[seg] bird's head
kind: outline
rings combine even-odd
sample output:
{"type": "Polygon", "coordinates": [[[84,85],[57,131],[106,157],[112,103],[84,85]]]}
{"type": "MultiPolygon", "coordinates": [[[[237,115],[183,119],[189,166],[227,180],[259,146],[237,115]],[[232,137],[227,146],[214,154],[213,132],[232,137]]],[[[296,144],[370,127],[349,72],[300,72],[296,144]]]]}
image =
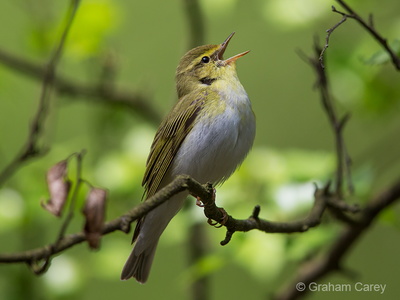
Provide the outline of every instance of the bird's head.
{"type": "Polygon", "coordinates": [[[216,80],[225,80],[229,81],[232,76],[236,77],[236,68],[235,63],[238,58],[243,56],[250,51],[246,51],[224,60],[223,55],[234,33],[231,33],[228,37],[221,45],[206,45],[197,47],[187,52],[181,59],[176,71],[176,86],[179,98],[199,88],[204,88],[204,86],[211,86],[216,80]]]}

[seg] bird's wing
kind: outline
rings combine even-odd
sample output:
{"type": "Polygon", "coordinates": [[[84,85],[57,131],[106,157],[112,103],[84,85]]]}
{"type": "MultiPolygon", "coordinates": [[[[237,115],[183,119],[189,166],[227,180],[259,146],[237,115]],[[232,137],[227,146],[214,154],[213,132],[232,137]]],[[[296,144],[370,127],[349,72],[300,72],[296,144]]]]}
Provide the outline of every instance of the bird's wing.
{"type": "Polygon", "coordinates": [[[190,94],[186,95],[179,100],[174,107],[161,124],[155,136],[146,165],[146,169],[142,184],[145,188],[146,198],[150,197],[156,193],[162,180],[167,172],[182,143],[195,124],[195,121],[204,104],[207,95],[207,91],[201,91],[196,95],[190,94]],[[188,100],[189,97],[195,99],[192,101],[188,100]]]}

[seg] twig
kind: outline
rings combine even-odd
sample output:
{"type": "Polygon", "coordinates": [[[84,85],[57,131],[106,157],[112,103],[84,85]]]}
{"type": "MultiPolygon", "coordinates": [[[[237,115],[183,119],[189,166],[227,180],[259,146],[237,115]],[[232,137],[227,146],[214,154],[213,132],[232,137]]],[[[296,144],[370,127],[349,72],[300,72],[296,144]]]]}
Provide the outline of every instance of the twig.
{"type": "Polygon", "coordinates": [[[68,213],[64,221],[61,226],[56,240],[54,244],[48,245],[46,250],[48,254],[47,256],[43,258],[43,262],[34,259],[30,261],[29,265],[35,274],[39,275],[45,273],[50,265],[52,257],[64,238],[68,227],[73,218],[78,194],[80,187],[83,181],[82,176],[82,160],[83,156],[87,151],[83,150],[79,153],[74,153],[66,159],[68,160],[72,157],[76,157],[77,161],[76,180],[75,186],[71,198],[68,213]]]}
{"type": "Polygon", "coordinates": [[[47,116],[52,88],[53,84],[57,65],[61,57],[63,48],[78,8],[80,0],[72,0],[70,4],[70,10],[67,17],[67,22],[57,46],[45,68],[42,85],[41,94],[38,107],[30,128],[27,141],[14,159],[4,168],[0,174],[0,186],[25,162],[35,156],[43,154],[48,150],[38,145],[39,141],[44,129],[43,128],[47,116]]]}
{"type": "MultiPolygon", "coordinates": [[[[255,207],[251,216],[247,219],[243,220],[235,219],[228,215],[228,219],[224,225],[227,229],[226,237],[221,243],[221,245],[226,245],[230,240],[234,232],[240,231],[242,232],[246,232],[250,230],[257,229],[266,233],[287,233],[304,232],[320,224],[322,216],[332,196],[329,191],[329,184],[322,189],[316,188],[314,196],[315,197],[314,204],[307,217],[302,220],[291,222],[273,222],[261,219],[258,216],[260,209],[259,205],[255,207]]],[[[208,218],[211,218],[216,221],[221,219],[222,215],[221,211],[217,211],[212,207],[213,212],[207,210],[205,205],[205,213],[208,218]]]]}
{"type": "MultiPolygon", "coordinates": [[[[321,49],[316,42],[314,48],[315,58],[307,58],[307,62],[311,65],[315,72],[317,78],[315,86],[319,89],[321,102],[328,118],[332,130],[334,134],[336,153],[336,166],[335,187],[334,189],[338,199],[342,199],[342,189],[344,178],[347,178],[348,185],[349,189],[353,187],[352,181],[350,175],[351,160],[347,152],[343,136],[343,129],[350,117],[349,113],[340,118],[339,118],[335,110],[329,89],[328,81],[323,62],[324,58],[324,52],[327,48],[327,44],[321,49]]],[[[332,27],[337,28],[339,23],[332,27]]],[[[332,30],[328,32],[328,37],[332,31],[332,30]]],[[[327,42],[329,42],[329,38],[327,37],[327,42]]]]}
{"type": "MultiPolygon", "coordinates": [[[[330,29],[326,30],[327,34],[325,40],[325,44],[320,53],[319,60],[320,63],[322,68],[324,69],[325,68],[324,63],[324,56],[325,52],[329,46],[330,37],[334,30],[336,29],[347,20],[347,16],[343,14],[343,18],[336,24],[332,27],[330,29]]],[[[332,7],[332,11],[336,11],[335,7],[333,5],[332,7]]]]}
{"type": "Polygon", "coordinates": [[[77,199],[80,187],[81,186],[83,181],[82,176],[82,170],[83,156],[85,155],[86,151],[84,150],[79,153],[75,154],[77,162],[76,176],[76,180],[74,189],[71,196],[68,213],[62,225],[59,233],[57,239],[56,244],[60,242],[63,238],[70,223],[73,218],[75,210],[75,206],[77,199]]]}
{"type": "Polygon", "coordinates": [[[342,24],[349,18],[354,19],[364,27],[383,47],[387,51],[391,58],[392,62],[396,69],[400,70],[400,58],[390,47],[387,42],[387,39],[383,38],[374,28],[373,16],[371,13],[369,16],[368,22],[361,18],[344,0],[335,0],[348,12],[345,13],[338,10],[332,5],[332,11],[341,15],[342,19],[328,30],[325,40],[325,45],[320,50],[318,46],[315,46],[315,51],[319,53],[318,64],[312,59],[308,59],[309,63],[313,66],[317,74],[317,86],[319,87],[321,94],[321,99],[330,121],[331,126],[335,134],[335,141],[337,156],[336,192],[341,193],[343,177],[347,178],[348,191],[353,194],[354,188],[351,178],[351,169],[350,167],[352,162],[342,138],[342,132],[345,124],[349,118],[349,114],[346,115],[339,121],[337,117],[331,101],[325,72],[324,57],[326,51],[329,46],[330,35],[342,24]]]}
{"type": "Polygon", "coordinates": [[[400,58],[395,52],[389,45],[386,38],[382,37],[376,30],[374,26],[373,18],[372,14],[369,15],[369,19],[370,20],[366,21],[353,10],[345,1],[341,0],[335,0],[348,12],[346,13],[341,12],[336,10],[333,11],[340,14],[344,17],[350,18],[355,20],[365,29],[370,33],[373,37],[386,51],[389,55],[393,64],[397,70],[400,70],[400,58]]]}

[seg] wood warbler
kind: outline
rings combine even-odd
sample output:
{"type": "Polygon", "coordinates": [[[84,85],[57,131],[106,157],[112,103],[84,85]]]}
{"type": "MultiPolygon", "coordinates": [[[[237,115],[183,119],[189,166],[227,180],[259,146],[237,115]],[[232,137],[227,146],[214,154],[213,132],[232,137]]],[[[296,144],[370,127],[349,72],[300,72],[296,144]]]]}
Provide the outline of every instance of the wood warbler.
{"type": "MultiPolygon", "coordinates": [[[[242,162],[251,148],[255,137],[255,117],[248,96],[238,78],[236,71],[236,60],[249,52],[244,52],[227,59],[223,60],[225,50],[234,33],[232,33],[222,44],[199,46],[186,53],[180,61],[176,71],[176,88],[179,100],[160,125],[153,141],[147,162],[143,182],[147,199],[171,182],[177,175],[186,174],[203,184],[210,182],[216,185],[225,181],[242,162]]],[[[138,221],[133,238],[136,243],[122,271],[121,279],[128,279],[132,276],[141,283],[146,283],[160,236],[170,221],[183,205],[188,192],[181,192],[154,209],[138,221]]]]}

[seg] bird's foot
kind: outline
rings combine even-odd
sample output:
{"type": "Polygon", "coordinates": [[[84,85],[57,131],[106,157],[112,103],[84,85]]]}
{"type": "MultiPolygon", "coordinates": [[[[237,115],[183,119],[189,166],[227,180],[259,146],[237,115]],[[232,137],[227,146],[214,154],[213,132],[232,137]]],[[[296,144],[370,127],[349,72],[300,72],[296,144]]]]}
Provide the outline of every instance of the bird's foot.
{"type": "Polygon", "coordinates": [[[222,208],[218,207],[218,208],[221,212],[223,216],[222,215],[221,221],[218,222],[214,220],[209,218],[207,222],[208,222],[208,224],[217,228],[220,228],[225,225],[228,220],[229,216],[226,211],[222,208]]]}
{"type": "MultiPolygon", "coordinates": [[[[217,228],[224,226],[227,221],[229,217],[225,210],[222,208],[217,207],[220,211],[222,213],[222,217],[220,222],[216,221],[210,218],[207,220],[208,224],[217,228]]],[[[196,200],[196,205],[200,207],[204,207],[208,204],[204,204],[201,198],[197,196],[195,196],[196,200]]],[[[213,205],[215,205],[216,191],[214,187],[212,190],[212,196],[211,200],[213,205]]]]}

